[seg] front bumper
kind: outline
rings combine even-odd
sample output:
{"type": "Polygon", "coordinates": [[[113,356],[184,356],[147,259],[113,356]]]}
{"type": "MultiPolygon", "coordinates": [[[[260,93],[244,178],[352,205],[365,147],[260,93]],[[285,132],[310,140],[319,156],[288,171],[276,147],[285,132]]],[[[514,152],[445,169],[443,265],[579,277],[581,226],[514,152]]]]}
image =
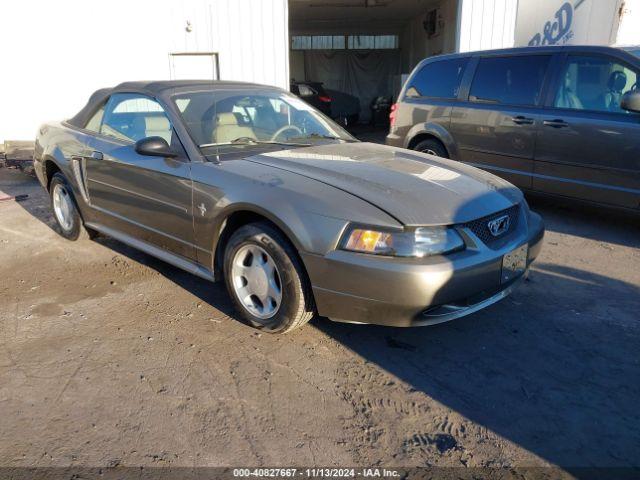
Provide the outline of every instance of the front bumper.
{"type": "Polygon", "coordinates": [[[312,282],[314,295],[319,314],[340,322],[378,324],[392,326],[419,326],[440,323],[470,314],[501,300],[514,290],[527,273],[507,284],[501,284],[502,268],[502,256],[523,244],[528,243],[527,269],[541,251],[544,228],[542,220],[537,214],[529,213],[528,219],[510,241],[500,249],[493,250],[476,241],[474,247],[451,255],[418,259],[388,258],[337,250],[325,256],[305,254],[303,260],[312,282]]]}

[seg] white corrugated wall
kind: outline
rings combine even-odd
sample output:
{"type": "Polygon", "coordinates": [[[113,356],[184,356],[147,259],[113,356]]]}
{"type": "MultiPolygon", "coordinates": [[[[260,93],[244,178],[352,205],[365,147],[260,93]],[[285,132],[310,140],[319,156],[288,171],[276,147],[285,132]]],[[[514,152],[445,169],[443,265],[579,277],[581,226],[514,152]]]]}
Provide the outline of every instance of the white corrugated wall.
{"type": "Polygon", "coordinates": [[[457,51],[462,52],[512,47],[514,43],[514,36],[518,4],[518,0],[459,0],[458,9],[458,34],[457,51]]]}
{"type": "Polygon", "coordinates": [[[619,45],[640,45],[640,0],[624,0],[620,13],[619,27],[616,33],[615,43],[619,45]]]}
{"type": "Polygon", "coordinates": [[[220,73],[222,79],[239,80],[271,84],[285,88],[289,86],[288,37],[288,0],[172,0],[171,6],[173,52],[219,51],[220,73]],[[192,25],[192,32],[187,32],[185,27],[187,20],[192,25]]]}
{"type": "Polygon", "coordinates": [[[220,78],[242,80],[288,87],[288,0],[112,0],[105,2],[78,0],[23,0],[0,2],[0,54],[2,73],[0,77],[0,140],[32,140],[40,124],[48,120],[65,119],[75,114],[86,102],[90,94],[97,89],[130,80],[169,79],[171,75],[169,53],[218,52],[219,58],[220,78]],[[187,20],[191,25],[191,32],[186,32],[187,20]]]}

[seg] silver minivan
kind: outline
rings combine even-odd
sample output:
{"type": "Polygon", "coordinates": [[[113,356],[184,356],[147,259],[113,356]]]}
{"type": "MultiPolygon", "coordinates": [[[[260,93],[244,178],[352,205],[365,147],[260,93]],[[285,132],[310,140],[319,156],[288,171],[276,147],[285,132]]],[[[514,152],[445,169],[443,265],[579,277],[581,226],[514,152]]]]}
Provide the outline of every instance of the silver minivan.
{"type": "Polygon", "coordinates": [[[640,209],[640,93],[637,89],[640,70],[639,47],[622,48],[591,46],[552,46],[548,47],[529,47],[438,56],[424,60],[415,68],[402,90],[391,114],[391,125],[387,143],[461,161],[497,174],[526,191],[533,191],[635,210],[640,209]]]}

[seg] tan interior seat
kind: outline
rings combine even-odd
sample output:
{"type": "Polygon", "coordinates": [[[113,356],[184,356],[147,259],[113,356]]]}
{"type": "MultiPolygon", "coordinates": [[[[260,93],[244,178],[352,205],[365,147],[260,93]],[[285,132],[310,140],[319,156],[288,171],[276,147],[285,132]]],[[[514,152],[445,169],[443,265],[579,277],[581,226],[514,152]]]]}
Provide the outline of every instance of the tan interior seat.
{"type": "Polygon", "coordinates": [[[170,123],[168,119],[164,116],[149,116],[145,118],[145,137],[158,136],[164,138],[167,142],[167,143],[171,144],[171,134],[172,132],[170,123]]]}
{"type": "Polygon", "coordinates": [[[218,143],[226,143],[242,137],[248,137],[256,140],[256,136],[252,128],[238,124],[238,120],[235,114],[231,112],[226,112],[224,113],[219,113],[216,117],[216,126],[213,132],[212,137],[213,142],[218,143]]]}

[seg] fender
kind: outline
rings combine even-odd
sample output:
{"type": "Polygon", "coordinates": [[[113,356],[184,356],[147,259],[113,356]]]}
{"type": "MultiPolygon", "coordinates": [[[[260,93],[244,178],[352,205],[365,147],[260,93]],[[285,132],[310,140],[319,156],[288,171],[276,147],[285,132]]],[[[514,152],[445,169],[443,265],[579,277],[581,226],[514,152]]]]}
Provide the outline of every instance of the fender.
{"type": "Polygon", "coordinates": [[[274,224],[284,233],[298,251],[303,251],[304,249],[301,242],[283,220],[271,212],[257,205],[242,202],[229,205],[219,213],[218,221],[213,225],[214,235],[213,239],[212,252],[216,252],[221,235],[226,227],[227,221],[235,212],[245,212],[257,214],[265,218],[274,224]]]}
{"type": "MultiPolygon", "coordinates": [[[[243,212],[259,215],[274,224],[291,242],[294,248],[300,255],[302,260],[304,253],[322,254],[334,247],[348,222],[344,220],[323,216],[306,211],[303,217],[297,209],[292,209],[280,216],[256,204],[245,201],[240,201],[229,205],[216,213],[215,223],[207,228],[211,234],[208,241],[203,238],[199,241],[206,241],[210,245],[204,249],[202,243],[198,249],[199,263],[212,267],[214,273],[219,265],[221,251],[219,251],[220,242],[225,236],[225,230],[229,218],[236,212],[243,212]],[[303,225],[298,230],[305,233],[304,238],[296,235],[290,225],[303,225]]],[[[196,227],[196,239],[198,243],[198,232],[203,227],[196,227]]]]}
{"type": "Polygon", "coordinates": [[[447,129],[440,124],[428,122],[427,123],[414,125],[409,131],[405,137],[404,148],[409,148],[410,142],[419,135],[428,135],[434,137],[443,143],[448,152],[451,159],[456,160],[458,157],[458,151],[457,146],[453,138],[447,129]]]}
{"type": "Polygon", "coordinates": [[[296,250],[301,253],[324,255],[335,248],[346,225],[351,221],[367,224],[384,226],[398,226],[398,222],[377,207],[347,192],[333,187],[329,190],[326,184],[293,172],[256,162],[238,160],[233,162],[224,162],[220,165],[194,163],[192,173],[199,179],[193,184],[194,229],[197,252],[200,264],[211,265],[211,257],[218,247],[221,234],[224,239],[224,227],[230,215],[240,211],[254,214],[269,220],[287,236],[296,250]],[[238,185],[225,191],[215,185],[238,185]],[[350,212],[353,218],[344,218],[344,209],[350,212]]]}

